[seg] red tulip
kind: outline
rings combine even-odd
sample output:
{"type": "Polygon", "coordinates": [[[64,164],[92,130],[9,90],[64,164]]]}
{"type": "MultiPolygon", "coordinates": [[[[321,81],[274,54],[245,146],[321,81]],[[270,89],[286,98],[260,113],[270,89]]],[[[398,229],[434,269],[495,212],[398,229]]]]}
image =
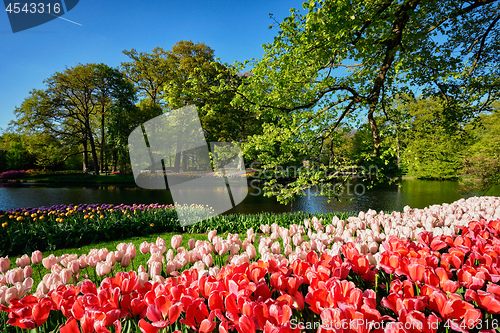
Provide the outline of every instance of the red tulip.
{"type": "Polygon", "coordinates": [[[73,317],[72,317],[70,318],[69,318],[65,325],[63,325],[60,329],[60,333],[81,333],[81,332],[78,326],[77,320],[73,317]]]}
{"type": "Polygon", "coordinates": [[[479,302],[478,302],[480,306],[488,311],[489,313],[498,314],[500,313],[500,297],[494,293],[481,291],[482,290],[477,290],[477,295],[479,302]]]}

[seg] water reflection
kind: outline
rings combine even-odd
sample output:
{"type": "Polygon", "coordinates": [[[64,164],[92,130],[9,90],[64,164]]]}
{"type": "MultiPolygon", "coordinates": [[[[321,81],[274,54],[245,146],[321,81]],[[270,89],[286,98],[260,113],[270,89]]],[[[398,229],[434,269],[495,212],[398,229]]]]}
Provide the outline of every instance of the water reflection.
{"type": "MultiPolygon", "coordinates": [[[[241,213],[248,214],[260,212],[274,212],[307,211],[315,213],[338,211],[351,212],[366,211],[370,209],[389,211],[402,211],[404,206],[408,205],[413,208],[422,208],[435,204],[450,203],[464,197],[469,197],[473,194],[463,195],[458,192],[459,186],[457,182],[447,181],[401,180],[396,184],[384,185],[368,190],[362,195],[349,195],[345,192],[340,201],[333,199],[328,203],[328,198],[314,196],[313,192],[306,192],[304,197],[300,197],[291,205],[279,205],[275,198],[268,198],[263,196],[259,188],[252,186],[248,187],[249,194],[242,202],[226,213],[241,213]]],[[[32,207],[49,206],[59,204],[100,203],[123,204],[148,204],[152,203],[169,204],[173,203],[170,192],[165,190],[147,190],[136,187],[115,185],[109,186],[69,186],[63,187],[31,185],[16,186],[0,186],[0,210],[23,207],[32,207]]],[[[216,196],[221,192],[219,188],[203,189],[206,196],[216,196]]],[[[487,194],[500,196],[500,188],[497,188],[487,194]]],[[[184,194],[189,196],[189,192],[184,194]]]]}

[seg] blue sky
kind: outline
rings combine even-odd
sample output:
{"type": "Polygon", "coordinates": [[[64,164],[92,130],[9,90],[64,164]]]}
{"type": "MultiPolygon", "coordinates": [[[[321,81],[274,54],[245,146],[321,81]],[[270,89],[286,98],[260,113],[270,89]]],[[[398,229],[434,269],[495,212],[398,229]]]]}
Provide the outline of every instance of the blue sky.
{"type": "Polygon", "coordinates": [[[268,28],[274,22],[268,17],[271,12],[279,22],[288,16],[291,8],[302,9],[302,0],[245,1],[241,0],[223,1],[214,0],[210,1],[188,0],[182,1],[159,0],[141,1],[79,1],[77,6],[62,17],[82,25],[78,25],[59,18],[22,32],[12,33],[6,11],[0,14],[0,129],[6,129],[10,121],[15,119],[13,110],[22,103],[32,89],[44,88],[43,81],[57,71],[62,71],[79,63],[104,63],[115,68],[128,59],[121,51],[134,48],[140,52],[148,52],[159,46],[167,50],[180,40],[188,40],[204,43],[215,50],[215,56],[228,63],[261,57],[263,53],[262,44],[271,43],[278,30],[268,28]]]}

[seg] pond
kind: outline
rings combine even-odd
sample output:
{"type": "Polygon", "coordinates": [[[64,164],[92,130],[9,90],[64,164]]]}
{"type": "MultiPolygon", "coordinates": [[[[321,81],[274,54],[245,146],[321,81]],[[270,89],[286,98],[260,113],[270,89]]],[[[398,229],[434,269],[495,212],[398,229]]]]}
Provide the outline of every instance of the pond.
{"type": "MultiPolygon", "coordinates": [[[[404,206],[408,205],[413,208],[422,208],[435,204],[449,203],[474,194],[462,195],[459,191],[459,183],[454,181],[431,181],[411,179],[401,179],[390,185],[381,185],[368,191],[360,184],[352,184],[345,190],[340,202],[334,199],[329,202],[327,198],[316,196],[313,191],[305,193],[305,197],[298,197],[293,204],[281,205],[273,198],[264,197],[258,186],[248,186],[248,196],[238,205],[225,213],[236,213],[249,214],[261,212],[275,212],[306,211],[314,213],[319,213],[336,211],[351,212],[367,211],[369,209],[389,211],[402,211],[404,206]]],[[[147,204],[154,203],[169,204],[173,203],[170,192],[165,190],[149,190],[128,186],[54,186],[26,184],[14,186],[0,183],[0,210],[27,207],[33,207],[48,206],[60,204],[98,203],[125,204],[147,204]]],[[[215,196],[222,190],[218,188],[204,189],[209,196],[215,196]]],[[[486,194],[500,196],[500,189],[496,188],[486,194]]]]}

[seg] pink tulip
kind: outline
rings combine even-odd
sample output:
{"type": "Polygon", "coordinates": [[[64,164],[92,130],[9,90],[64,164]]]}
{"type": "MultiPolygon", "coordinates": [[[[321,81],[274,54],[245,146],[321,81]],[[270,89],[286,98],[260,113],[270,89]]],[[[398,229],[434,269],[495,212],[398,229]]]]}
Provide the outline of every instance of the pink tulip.
{"type": "Polygon", "coordinates": [[[10,260],[7,255],[6,257],[4,257],[0,258],[0,272],[3,273],[7,272],[9,270],[10,266],[10,260]]]}
{"type": "Polygon", "coordinates": [[[107,255],[105,260],[112,266],[115,265],[116,261],[115,253],[114,251],[110,251],[107,255]]]}
{"type": "Polygon", "coordinates": [[[138,282],[139,284],[143,284],[147,282],[148,282],[149,278],[149,276],[147,272],[142,272],[138,273],[138,282]]]}
{"type": "Polygon", "coordinates": [[[174,235],[171,239],[171,245],[173,249],[176,249],[181,245],[182,241],[182,236],[180,235],[174,235]]]}
{"type": "Polygon", "coordinates": [[[210,242],[213,242],[213,239],[216,234],[217,234],[217,230],[211,230],[208,234],[208,238],[210,242]]]}
{"type": "Polygon", "coordinates": [[[3,298],[4,298],[5,305],[9,303],[11,299],[18,298],[19,298],[19,293],[17,288],[15,287],[11,287],[6,290],[3,298]]]}
{"type": "Polygon", "coordinates": [[[165,246],[166,248],[166,242],[163,238],[157,237],[156,244],[159,247],[165,246]]]}
{"type": "Polygon", "coordinates": [[[268,225],[261,225],[260,227],[261,231],[265,234],[268,234],[270,231],[270,226],[268,225]]]}
{"type": "Polygon", "coordinates": [[[221,241],[216,244],[215,245],[215,249],[219,255],[223,255],[228,252],[230,248],[229,244],[225,241],[221,241]]]}
{"type": "Polygon", "coordinates": [[[138,273],[147,272],[146,268],[142,265],[141,264],[138,268],[138,273]]]}
{"type": "Polygon", "coordinates": [[[31,260],[33,264],[38,264],[42,262],[43,256],[42,252],[38,250],[37,250],[33,252],[32,251],[31,260]]]}
{"type": "Polygon", "coordinates": [[[252,260],[256,258],[256,250],[253,244],[249,244],[246,249],[246,253],[247,253],[251,261],[252,260]]]}
{"type": "Polygon", "coordinates": [[[150,250],[150,243],[149,243],[146,241],[145,241],[140,244],[140,252],[143,254],[145,254],[149,252],[150,250]]]}
{"type": "Polygon", "coordinates": [[[60,272],[60,275],[62,283],[66,285],[67,284],[70,282],[73,274],[71,270],[66,268],[60,272]]]}
{"type": "Polygon", "coordinates": [[[194,250],[193,249],[195,246],[195,241],[192,237],[188,242],[188,246],[190,250],[194,250]]]}
{"type": "Polygon", "coordinates": [[[157,253],[161,253],[160,249],[156,244],[152,243],[153,244],[150,244],[149,248],[149,252],[152,254],[157,253]]]}
{"type": "Polygon", "coordinates": [[[137,254],[135,245],[133,243],[129,243],[125,254],[129,254],[131,258],[131,260],[135,259],[137,254]]]}
{"type": "Polygon", "coordinates": [[[24,273],[22,268],[18,267],[8,271],[6,274],[6,281],[8,284],[13,285],[18,282],[22,282],[24,278],[24,273]]]}
{"type": "Polygon", "coordinates": [[[117,245],[117,250],[121,251],[126,252],[128,245],[125,243],[121,243],[117,245]]]}
{"type": "Polygon", "coordinates": [[[80,263],[78,259],[76,260],[70,261],[68,264],[68,268],[73,274],[77,274],[80,270],[80,263]]]}
{"type": "Polygon", "coordinates": [[[162,264],[159,262],[152,262],[149,266],[149,274],[151,277],[152,279],[154,276],[158,276],[161,274],[162,268],[162,264]]]}
{"type": "Polygon", "coordinates": [[[273,254],[279,254],[281,251],[281,247],[279,242],[276,242],[272,244],[270,249],[273,254]]]}
{"type": "Polygon", "coordinates": [[[100,261],[100,257],[97,255],[91,255],[87,256],[87,262],[90,267],[95,268],[100,261]]]}
{"type": "Polygon", "coordinates": [[[112,268],[110,264],[107,262],[98,262],[96,266],[96,272],[99,277],[105,276],[106,275],[110,273],[112,268]]]}
{"type": "Polygon", "coordinates": [[[174,262],[167,262],[165,269],[166,269],[166,275],[169,275],[176,270],[176,266],[174,262]]]}
{"type": "Polygon", "coordinates": [[[166,257],[167,261],[172,261],[174,256],[172,248],[171,250],[170,248],[167,252],[166,257]]]}
{"type": "Polygon", "coordinates": [[[31,266],[26,266],[23,271],[24,280],[25,279],[29,277],[32,277],[33,275],[33,270],[31,266]]]}
{"type": "Polygon", "coordinates": [[[118,250],[114,252],[115,254],[116,261],[121,262],[122,259],[125,253],[124,251],[118,250]]]}
{"type": "Polygon", "coordinates": [[[22,268],[23,268],[29,265],[30,263],[30,259],[27,254],[24,254],[23,256],[16,259],[16,265],[22,268]]]}
{"type": "Polygon", "coordinates": [[[204,270],[205,268],[205,266],[203,262],[202,261],[198,261],[194,263],[193,267],[199,272],[204,270]]]}
{"type": "Polygon", "coordinates": [[[213,258],[211,254],[208,254],[203,257],[203,261],[206,267],[211,267],[213,264],[213,258]]]}
{"type": "Polygon", "coordinates": [[[163,261],[163,256],[158,252],[154,253],[153,253],[147,262],[148,266],[149,265],[153,262],[158,262],[162,263],[163,261]]]}
{"type": "Polygon", "coordinates": [[[84,269],[89,266],[87,262],[87,255],[83,254],[79,257],[78,261],[80,270],[81,269],[84,269]]]}
{"type": "Polygon", "coordinates": [[[100,260],[104,261],[105,259],[106,261],[107,254],[108,256],[109,250],[106,248],[100,248],[98,252],[100,260]]]}
{"type": "Polygon", "coordinates": [[[240,245],[236,244],[237,243],[232,243],[230,246],[230,251],[232,255],[237,254],[240,250],[240,245]]]}
{"type": "Polygon", "coordinates": [[[132,258],[131,258],[130,254],[126,253],[123,257],[121,261],[121,266],[125,268],[126,268],[130,265],[131,261],[132,258]]]}
{"type": "Polygon", "coordinates": [[[57,264],[54,264],[51,268],[51,272],[57,274],[59,274],[61,272],[62,268],[59,264],[55,263],[57,264]]]}

